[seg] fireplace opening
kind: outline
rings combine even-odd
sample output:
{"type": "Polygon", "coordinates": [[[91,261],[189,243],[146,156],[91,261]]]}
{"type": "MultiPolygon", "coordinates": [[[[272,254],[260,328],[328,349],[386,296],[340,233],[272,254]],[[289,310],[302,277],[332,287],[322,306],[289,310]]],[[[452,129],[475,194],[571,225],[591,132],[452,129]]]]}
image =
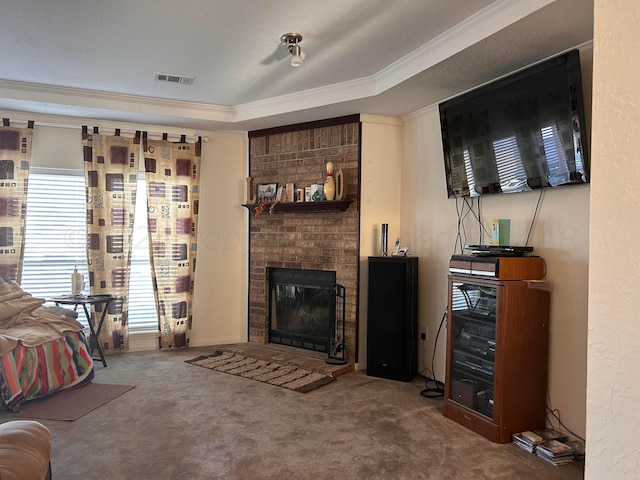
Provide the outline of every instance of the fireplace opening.
{"type": "Polygon", "coordinates": [[[332,299],[332,287],[336,282],[336,273],[332,271],[308,270],[272,268],[269,271],[269,342],[297,347],[322,352],[328,352],[335,316],[332,299]]]}

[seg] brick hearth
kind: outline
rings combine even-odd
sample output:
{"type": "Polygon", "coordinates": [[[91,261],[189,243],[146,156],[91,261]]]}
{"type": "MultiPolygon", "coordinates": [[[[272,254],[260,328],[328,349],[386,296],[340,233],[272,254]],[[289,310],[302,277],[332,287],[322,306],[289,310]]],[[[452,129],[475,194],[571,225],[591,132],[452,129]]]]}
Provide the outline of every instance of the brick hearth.
{"type": "Polygon", "coordinates": [[[249,133],[249,173],[255,184],[262,183],[295,184],[297,188],[324,182],[327,162],[334,162],[334,170],[343,169],[348,200],[354,200],[345,212],[269,213],[265,211],[260,217],[250,216],[249,245],[249,342],[268,343],[268,268],[285,268],[336,271],[336,282],[346,288],[346,331],[347,359],[351,362],[356,360],[359,239],[359,216],[360,124],[356,115],[322,122],[249,133]]]}

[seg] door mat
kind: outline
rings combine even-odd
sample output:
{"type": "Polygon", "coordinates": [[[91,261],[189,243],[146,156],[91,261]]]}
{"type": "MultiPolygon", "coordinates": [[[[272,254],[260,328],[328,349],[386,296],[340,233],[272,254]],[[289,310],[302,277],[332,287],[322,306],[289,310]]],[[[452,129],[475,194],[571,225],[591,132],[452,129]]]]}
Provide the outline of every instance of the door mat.
{"type": "Polygon", "coordinates": [[[104,384],[91,382],[81,387],[62,392],[49,398],[24,405],[14,414],[14,418],[29,419],[39,419],[69,421],[74,421],[135,387],[132,385],[124,385],[104,384]]]}
{"type": "Polygon", "coordinates": [[[302,393],[306,393],[334,381],[335,378],[321,373],[315,372],[293,365],[287,365],[267,360],[252,358],[241,354],[217,350],[213,354],[196,357],[185,362],[206,368],[259,381],[291,390],[302,393]]]}

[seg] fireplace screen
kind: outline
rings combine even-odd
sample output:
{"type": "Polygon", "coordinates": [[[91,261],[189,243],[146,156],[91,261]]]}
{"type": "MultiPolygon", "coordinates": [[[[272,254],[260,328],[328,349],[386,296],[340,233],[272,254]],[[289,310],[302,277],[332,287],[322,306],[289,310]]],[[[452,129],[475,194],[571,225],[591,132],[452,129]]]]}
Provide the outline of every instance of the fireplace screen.
{"type": "Polygon", "coordinates": [[[270,343],[276,343],[328,353],[335,313],[332,298],[332,288],[336,280],[336,274],[332,271],[281,269],[274,268],[269,270],[270,300],[270,318],[269,339],[270,343]]]}

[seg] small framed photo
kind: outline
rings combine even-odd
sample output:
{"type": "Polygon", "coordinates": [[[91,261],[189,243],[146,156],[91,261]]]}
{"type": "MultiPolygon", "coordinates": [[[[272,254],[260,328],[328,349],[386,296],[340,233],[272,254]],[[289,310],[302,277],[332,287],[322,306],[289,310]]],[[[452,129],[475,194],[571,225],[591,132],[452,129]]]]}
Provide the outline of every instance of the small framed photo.
{"type": "Polygon", "coordinates": [[[268,183],[264,184],[257,184],[257,197],[259,203],[264,200],[271,201],[275,201],[278,187],[277,183],[268,183]]]}

